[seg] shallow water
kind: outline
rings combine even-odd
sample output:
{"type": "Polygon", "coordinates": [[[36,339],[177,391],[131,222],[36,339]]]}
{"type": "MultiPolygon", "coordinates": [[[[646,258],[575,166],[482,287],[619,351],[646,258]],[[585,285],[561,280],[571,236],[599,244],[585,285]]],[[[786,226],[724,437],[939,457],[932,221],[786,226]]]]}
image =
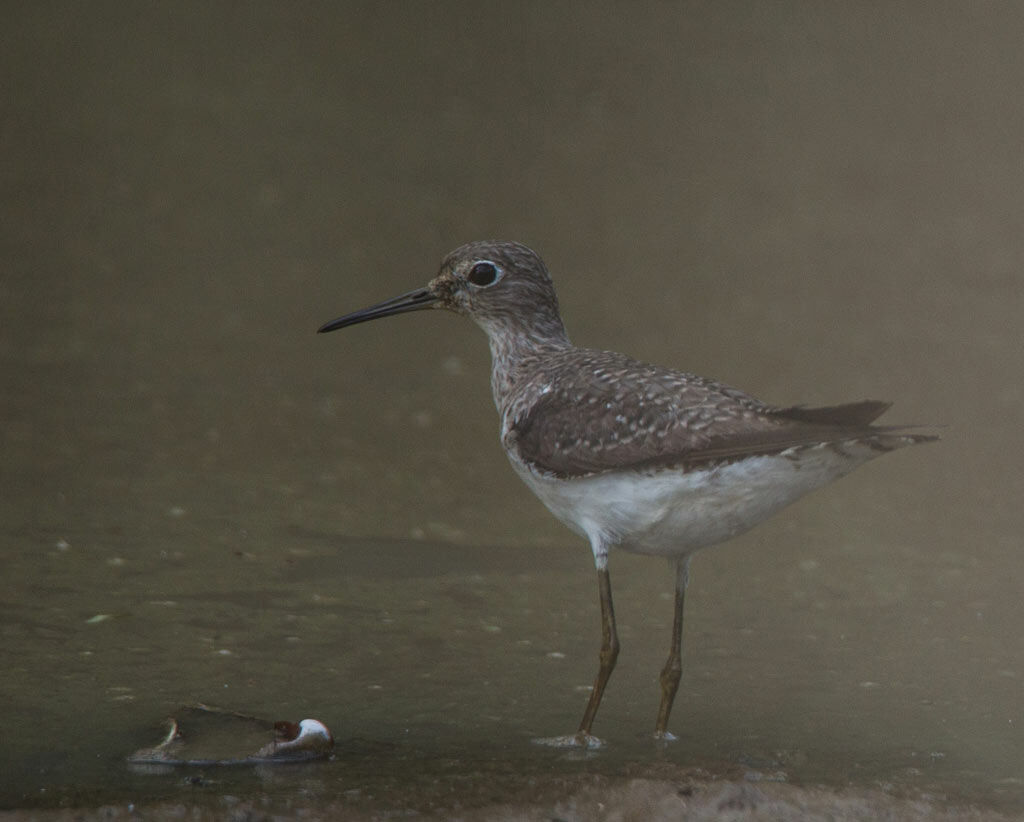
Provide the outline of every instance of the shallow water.
{"type": "Polygon", "coordinates": [[[958,6],[882,14],[855,9],[659,7],[626,17],[622,7],[531,6],[517,12],[409,5],[385,19],[372,5],[229,8],[35,5],[9,13],[0,60],[9,84],[4,132],[0,356],[1,698],[0,807],[169,801],[256,791],[328,802],[354,795],[419,808],[508,802],[578,776],[661,776],[696,768],[712,774],[934,795],[1014,812],[1024,809],[1020,473],[1022,280],[1020,135],[1023,14],[991,7],[983,19],[958,6]],[[594,729],[609,745],[584,759],[533,746],[530,739],[573,731],[595,669],[599,630],[596,584],[587,546],[559,526],[517,481],[500,451],[487,383],[487,345],[472,324],[436,314],[392,319],[318,339],[320,322],[426,282],[451,246],[486,235],[523,239],[547,258],[573,340],[716,376],[777,404],[894,398],[891,421],[944,423],[942,443],[884,457],[742,538],[695,558],[687,607],[683,680],[671,726],[681,739],[665,749],[650,741],[670,623],[672,572],[658,560],[616,555],[611,566],[623,651],[594,729]],[[158,739],[165,715],[196,700],[277,719],[321,718],[339,742],[336,761],[300,768],[205,775],[205,782],[130,773],[123,758],[158,739]]]}

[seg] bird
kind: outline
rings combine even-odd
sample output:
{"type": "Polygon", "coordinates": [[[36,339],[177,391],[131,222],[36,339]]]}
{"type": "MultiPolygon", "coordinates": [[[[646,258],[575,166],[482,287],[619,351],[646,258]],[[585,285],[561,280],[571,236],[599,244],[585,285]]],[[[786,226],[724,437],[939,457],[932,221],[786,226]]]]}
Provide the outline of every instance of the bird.
{"type": "Polygon", "coordinates": [[[568,338],[549,271],[537,252],[518,242],[488,240],[466,243],[446,256],[436,276],[425,286],[322,324],[320,334],[388,316],[429,309],[443,309],[471,318],[487,335],[492,359],[491,389],[500,420],[501,444],[517,475],[556,517],[590,543],[597,575],[602,629],[598,671],[576,733],[547,740],[554,744],[595,749],[604,743],[591,730],[620,651],[609,571],[611,549],[668,558],[675,567],[674,608],[669,654],[659,676],[661,694],[654,735],[663,741],[676,738],[667,728],[682,672],[683,613],[691,558],[695,552],[741,534],[814,489],[826,485],[873,458],[897,448],[936,440],[934,435],[915,432],[921,426],[881,426],[874,422],[892,403],[868,400],[825,407],[773,406],[715,380],[638,361],[622,353],[575,347],[568,338]]]}

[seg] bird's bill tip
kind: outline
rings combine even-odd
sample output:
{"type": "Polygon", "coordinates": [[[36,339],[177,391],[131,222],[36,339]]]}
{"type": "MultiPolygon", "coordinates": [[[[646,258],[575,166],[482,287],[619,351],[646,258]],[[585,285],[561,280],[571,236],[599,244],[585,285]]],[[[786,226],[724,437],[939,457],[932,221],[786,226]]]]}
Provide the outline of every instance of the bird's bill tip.
{"type": "Polygon", "coordinates": [[[318,329],[318,333],[325,333],[360,323],[392,315],[431,308],[438,302],[439,298],[430,288],[419,288],[391,299],[343,316],[323,324],[318,329]]]}

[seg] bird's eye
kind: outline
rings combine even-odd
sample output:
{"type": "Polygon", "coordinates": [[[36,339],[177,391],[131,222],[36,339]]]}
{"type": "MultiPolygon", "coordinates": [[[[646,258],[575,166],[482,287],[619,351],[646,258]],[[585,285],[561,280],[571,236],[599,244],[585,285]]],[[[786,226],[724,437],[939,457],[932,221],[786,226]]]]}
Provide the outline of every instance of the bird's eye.
{"type": "Polygon", "coordinates": [[[499,269],[492,262],[482,261],[474,264],[467,274],[467,280],[471,283],[479,287],[484,287],[492,285],[497,281],[499,274],[499,269]]]}

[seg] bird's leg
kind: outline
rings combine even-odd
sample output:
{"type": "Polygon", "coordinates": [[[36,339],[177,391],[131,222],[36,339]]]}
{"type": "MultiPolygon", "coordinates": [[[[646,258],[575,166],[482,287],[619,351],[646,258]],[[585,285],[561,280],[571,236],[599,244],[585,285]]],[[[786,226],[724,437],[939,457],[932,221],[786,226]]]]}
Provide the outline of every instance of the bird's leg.
{"type": "Polygon", "coordinates": [[[609,574],[607,566],[598,566],[598,575],[602,623],[602,643],[599,656],[600,667],[575,739],[577,744],[587,747],[591,740],[591,728],[608,681],[614,668],[620,647],[616,629],[609,574]]]}
{"type": "Polygon", "coordinates": [[[660,682],[662,694],[656,723],[655,736],[660,739],[674,739],[675,737],[667,731],[667,726],[680,679],[682,670],[681,657],[681,647],[685,593],[688,582],[689,557],[678,560],[677,568],[672,637],[669,655],[660,675],[660,682]]]}

